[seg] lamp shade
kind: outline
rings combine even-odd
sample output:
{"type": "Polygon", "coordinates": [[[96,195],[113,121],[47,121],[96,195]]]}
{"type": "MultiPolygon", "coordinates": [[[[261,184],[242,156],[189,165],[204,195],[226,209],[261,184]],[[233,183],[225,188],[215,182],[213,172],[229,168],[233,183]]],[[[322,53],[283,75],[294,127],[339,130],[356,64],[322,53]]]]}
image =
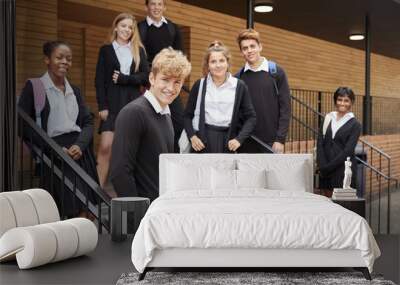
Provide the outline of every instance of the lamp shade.
{"type": "Polygon", "coordinates": [[[273,3],[271,0],[255,0],[254,5],[254,11],[260,13],[265,13],[272,12],[274,8],[273,3]]]}
{"type": "Polygon", "coordinates": [[[351,34],[350,36],[349,34],[349,39],[355,41],[364,40],[365,36],[362,34],[351,34]]]}

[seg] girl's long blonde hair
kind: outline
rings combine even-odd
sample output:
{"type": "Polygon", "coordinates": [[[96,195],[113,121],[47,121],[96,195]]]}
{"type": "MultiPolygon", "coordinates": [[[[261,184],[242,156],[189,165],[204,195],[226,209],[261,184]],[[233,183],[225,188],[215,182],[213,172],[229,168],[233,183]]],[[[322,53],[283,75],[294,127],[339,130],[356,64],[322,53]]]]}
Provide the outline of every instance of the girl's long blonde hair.
{"type": "Polygon", "coordinates": [[[140,48],[144,48],[144,47],[141,41],[140,36],[137,25],[137,23],[134,16],[128,13],[121,13],[114,19],[110,32],[110,42],[112,43],[113,41],[117,39],[117,33],[115,30],[119,22],[126,19],[131,19],[133,23],[132,30],[132,35],[130,39],[131,43],[131,51],[133,59],[135,63],[135,72],[137,72],[139,68],[140,64],[140,48]]]}

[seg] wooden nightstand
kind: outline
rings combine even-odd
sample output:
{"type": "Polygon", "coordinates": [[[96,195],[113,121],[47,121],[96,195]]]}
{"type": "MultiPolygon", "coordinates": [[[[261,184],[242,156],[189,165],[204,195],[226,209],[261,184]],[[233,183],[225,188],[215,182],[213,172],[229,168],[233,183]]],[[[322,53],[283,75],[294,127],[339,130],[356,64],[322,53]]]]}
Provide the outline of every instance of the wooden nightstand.
{"type": "Polygon", "coordinates": [[[344,207],[345,208],[350,210],[356,213],[365,218],[365,199],[363,198],[358,198],[356,199],[332,199],[333,202],[338,204],[344,207]]]}

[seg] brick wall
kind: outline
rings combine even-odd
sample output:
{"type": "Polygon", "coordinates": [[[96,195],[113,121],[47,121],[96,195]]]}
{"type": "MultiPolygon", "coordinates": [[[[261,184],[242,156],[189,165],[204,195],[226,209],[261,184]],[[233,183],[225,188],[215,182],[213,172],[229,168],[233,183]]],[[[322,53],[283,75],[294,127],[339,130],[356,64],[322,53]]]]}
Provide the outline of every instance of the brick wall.
{"type": "MultiPolygon", "coordinates": [[[[104,0],[100,1],[88,0],[60,0],[56,1],[36,0],[18,0],[17,5],[17,87],[18,93],[27,77],[40,75],[44,68],[41,52],[41,45],[44,41],[60,37],[77,42],[78,38],[74,38],[77,32],[82,33],[81,29],[91,26],[109,27],[115,14],[124,11],[132,12],[139,20],[145,16],[144,0],[104,0]],[[70,22],[81,23],[73,25],[61,22],[66,19],[70,22]]],[[[285,67],[292,88],[309,89],[331,91],[342,85],[349,85],[359,94],[364,94],[364,54],[362,50],[352,48],[262,24],[256,23],[255,26],[261,33],[263,41],[263,54],[285,67]]],[[[169,0],[166,15],[182,27],[190,30],[189,56],[193,64],[193,72],[189,83],[193,83],[201,74],[201,62],[205,49],[210,42],[216,39],[220,39],[231,49],[233,57],[232,69],[237,70],[243,64],[243,60],[238,49],[235,39],[239,31],[245,27],[245,20],[205,9],[169,0]]],[[[371,93],[375,96],[384,96],[400,98],[400,60],[379,55],[372,54],[371,93]]],[[[86,68],[85,72],[94,72],[86,68]]],[[[81,66],[85,68],[83,59],[81,66]]],[[[106,38],[99,38],[102,42],[106,38]]]]}

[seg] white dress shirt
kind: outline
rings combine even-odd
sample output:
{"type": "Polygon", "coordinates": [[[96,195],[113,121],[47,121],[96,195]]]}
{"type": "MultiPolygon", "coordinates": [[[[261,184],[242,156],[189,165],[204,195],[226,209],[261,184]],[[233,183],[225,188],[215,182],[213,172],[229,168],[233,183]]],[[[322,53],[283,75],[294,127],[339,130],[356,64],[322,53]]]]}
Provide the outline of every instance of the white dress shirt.
{"type": "Polygon", "coordinates": [[[146,19],[146,23],[147,21],[148,26],[154,25],[155,27],[159,28],[164,24],[162,23],[168,24],[168,23],[165,17],[163,15],[160,21],[158,22],[154,21],[151,17],[147,16],[146,19]]]}
{"type": "Polygon", "coordinates": [[[145,97],[150,103],[154,109],[156,113],[158,113],[162,115],[170,115],[170,110],[168,105],[163,109],[154,95],[148,90],[147,89],[144,95],[145,97]]]}
{"type": "Polygon", "coordinates": [[[43,83],[50,108],[50,111],[47,124],[47,133],[50,137],[54,137],[59,135],[76,131],[80,133],[81,129],[76,123],[77,118],[79,113],[79,108],[76,97],[71,86],[65,77],[65,94],[59,89],[55,86],[47,71],[41,78],[41,80],[43,83]]]}
{"type": "Polygon", "coordinates": [[[338,120],[337,119],[337,112],[335,111],[328,114],[331,116],[331,126],[332,134],[332,138],[333,140],[338,130],[351,119],[354,117],[355,117],[352,111],[347,113],[342,117],[338,120]]]}
{"type": "Polygon", "coordinates": [[[269,72],[268,61],[265,57],[262,57],[263,60],[260,66],[257,66],[259,67],[255,69],[250,66],[248,62],[247,61],[244,67],[244,72],[248,71],[246,70],[252,70],[250,71],[257,72],[262,71],[269,72]]]}
{"type": "Polygon", "coordinates": [[[205,123],[212,125],[226,127],[230,126],[232,118],[233,111],[236,93],[236,90],[238,79],[234,77],[230,74],[228,74],[227,78],[223,84],[218,87],[214,83],[210,74],[208,74],[207,79],[207,83],[205,101],[205,123]]]}
{"type": "Polygon", "coordinates": [[[114,49],[118,59],[120,66],[120,72],[126,75],[129,75],[133,57],[132,58],[131,45],[131,41],[127,44],[123,45],[118,44],[117,41],[114,40],[112,43],[114,49]]]}

